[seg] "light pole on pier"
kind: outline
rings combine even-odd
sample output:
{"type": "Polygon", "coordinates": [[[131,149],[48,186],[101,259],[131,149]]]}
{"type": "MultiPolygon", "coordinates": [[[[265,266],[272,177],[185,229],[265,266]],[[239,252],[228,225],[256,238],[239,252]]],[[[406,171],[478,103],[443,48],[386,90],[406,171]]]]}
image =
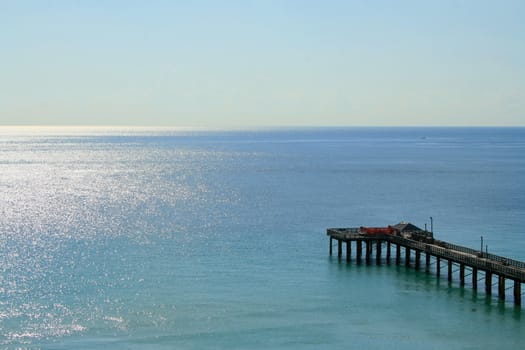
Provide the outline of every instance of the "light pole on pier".
{"type": "Polygon", "coordinates": [[[481,236],[481,247],[480,252],[483,253],[483,236],[481,236]]]}

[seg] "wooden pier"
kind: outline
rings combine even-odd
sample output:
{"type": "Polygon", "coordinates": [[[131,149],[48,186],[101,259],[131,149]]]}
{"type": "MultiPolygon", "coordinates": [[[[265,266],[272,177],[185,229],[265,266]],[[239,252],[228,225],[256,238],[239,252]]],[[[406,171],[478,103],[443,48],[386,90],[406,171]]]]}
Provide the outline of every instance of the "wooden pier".
{"type": "Polygon", "coordinates": [[[346,249],[345,255],[349,262],[352,258],[352,250],[355,249],[355,259],[359,264],[363,259],[363,247],[365,263],[370,263],[374,257],[378,264],[383,260],[383,254],[387,264],[395,263],[397,265],[403,263],[407,266],[413,266],[417,271],[423,267],[427,273],[431,273],[431,266],[435,265],[436,276],[440,278],[442,268],[446,267],[447,281],[452,282],[454,272],[459,271],[459,284],[464,287],[467,276],[471,276],[471,285],[474,290],[478,290],[478,282],[484,279],[484,287],[486,295],[492,295],[493,280],[496,279],[498,298],[505,300],[506,280],[512,281],[513,297],[515,305],[521,305],[522,293],[521,285],[525,282],[525,262],[515,260],[434,239],[432,233],[407,223],[400,224],[383,228],[331,228],[326,231],[330,239],[329,253],[333,256],[333,241],[337,241],[337,254],[340,259],[343,255],[343,243],[346,249]],[[423,255],[424,261],[423,266],[420,262],[423,255]],[[469,274],[465,275],[466,270],[469,274]]]}

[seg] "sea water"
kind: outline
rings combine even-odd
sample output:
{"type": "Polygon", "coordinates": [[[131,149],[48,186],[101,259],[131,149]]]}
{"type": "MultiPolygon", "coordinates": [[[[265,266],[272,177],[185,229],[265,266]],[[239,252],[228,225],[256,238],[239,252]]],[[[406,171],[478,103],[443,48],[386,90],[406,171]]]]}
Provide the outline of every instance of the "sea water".
{"type": "Polygon", "coordinates": [[[432,220],[436,238],[478,249],[483,235],[485,249],[492,253],[525,261],[525,128],[341,128],[220,131],[116,128],[74,129],[4,128],[0,130],[0,348],[16,349],[261,349],[522,349],[525,321],[523,308],[513,306],[511,282],[507,282],[507,301],[501,301],[480,291],[460,287],[456,276],[451,284],[435,275],[386,264],[357,265],[328,255],[327,227],[383,226],[407,220],[422,228],[432,220]]]}

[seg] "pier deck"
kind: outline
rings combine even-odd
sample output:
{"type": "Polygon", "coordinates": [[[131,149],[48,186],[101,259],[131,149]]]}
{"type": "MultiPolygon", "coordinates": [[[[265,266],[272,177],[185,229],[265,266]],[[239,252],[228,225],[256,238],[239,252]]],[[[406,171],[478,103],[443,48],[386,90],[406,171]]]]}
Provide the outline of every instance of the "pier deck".
{"type": "MultiPolygon", "coordinates": [[[[479,272],[483,273],[485,281],[485,294],[492,295],[492,276],[497,276],[498,298],[505,299],[505,280],[513,280],[514,299],[515,305],[521,305],[521,284],[525,282],[525,262],[515,260],[434,239],[431,233],[423,230],[408,232],[396,230],[392,233],[367,233],[365,228],[329,228],[326,233],[330,238],[330,255],[333,255],[333,240],[337,241],[338,256],[341,257],[343,253],[343,243],[346,244],[346,258],[350,261],[352,254],[352,243],[355,242],[356,259],[359,263],[363,257],[363,244],[365,249],[364,256],[366,262],[370,262],[375,251],[375,256],[378,263],[382,258],[382,247],[386,246],[385,258],[387,263],[391,262],[392,250],[395,250],[395,263],[400,264],[402,251],[404,251],[404,262],[407,267],[413,264],[416,269],[421,269],[421,255],[425,255],[425,270],[429,273],[432,257],[436,266],[436,273],[439,278],[441,273],[442,263],[446,263],[448,267],[447,277],[450,282],[453,278],[453,264],[459,265],[459,278],[461,286],[465,286],[465,269],[468,268],[472,277],[472,288],[477,289],[479,272]],[[414,257],[410,258],[413,251],[414,257]]],[[[385,230],[385,227],[378,230],[385,230]]]]}

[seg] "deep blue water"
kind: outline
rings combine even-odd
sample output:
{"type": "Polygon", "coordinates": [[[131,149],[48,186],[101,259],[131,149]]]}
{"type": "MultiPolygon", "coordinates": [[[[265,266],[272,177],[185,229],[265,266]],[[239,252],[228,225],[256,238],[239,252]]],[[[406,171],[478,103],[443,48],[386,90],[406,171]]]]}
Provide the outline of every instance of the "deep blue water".
{"type": "Polygon", "coordinates": [[[194,131],[123,129],[72,130],[0,129],[0,348],[91,349],[109,346],[114,349],[481,349],[521,349],[525,325],[524,309],[512,304],[512,288],[505,303],[434,275],[394,266],[360,265],[328,257],[327,227],[380,226],[409,221],[421,227],[433,216],[435,237],[477,249],[482,234],[490,252],[525,261],[525,128],[328,128],[244,131],[194,131]]]}

